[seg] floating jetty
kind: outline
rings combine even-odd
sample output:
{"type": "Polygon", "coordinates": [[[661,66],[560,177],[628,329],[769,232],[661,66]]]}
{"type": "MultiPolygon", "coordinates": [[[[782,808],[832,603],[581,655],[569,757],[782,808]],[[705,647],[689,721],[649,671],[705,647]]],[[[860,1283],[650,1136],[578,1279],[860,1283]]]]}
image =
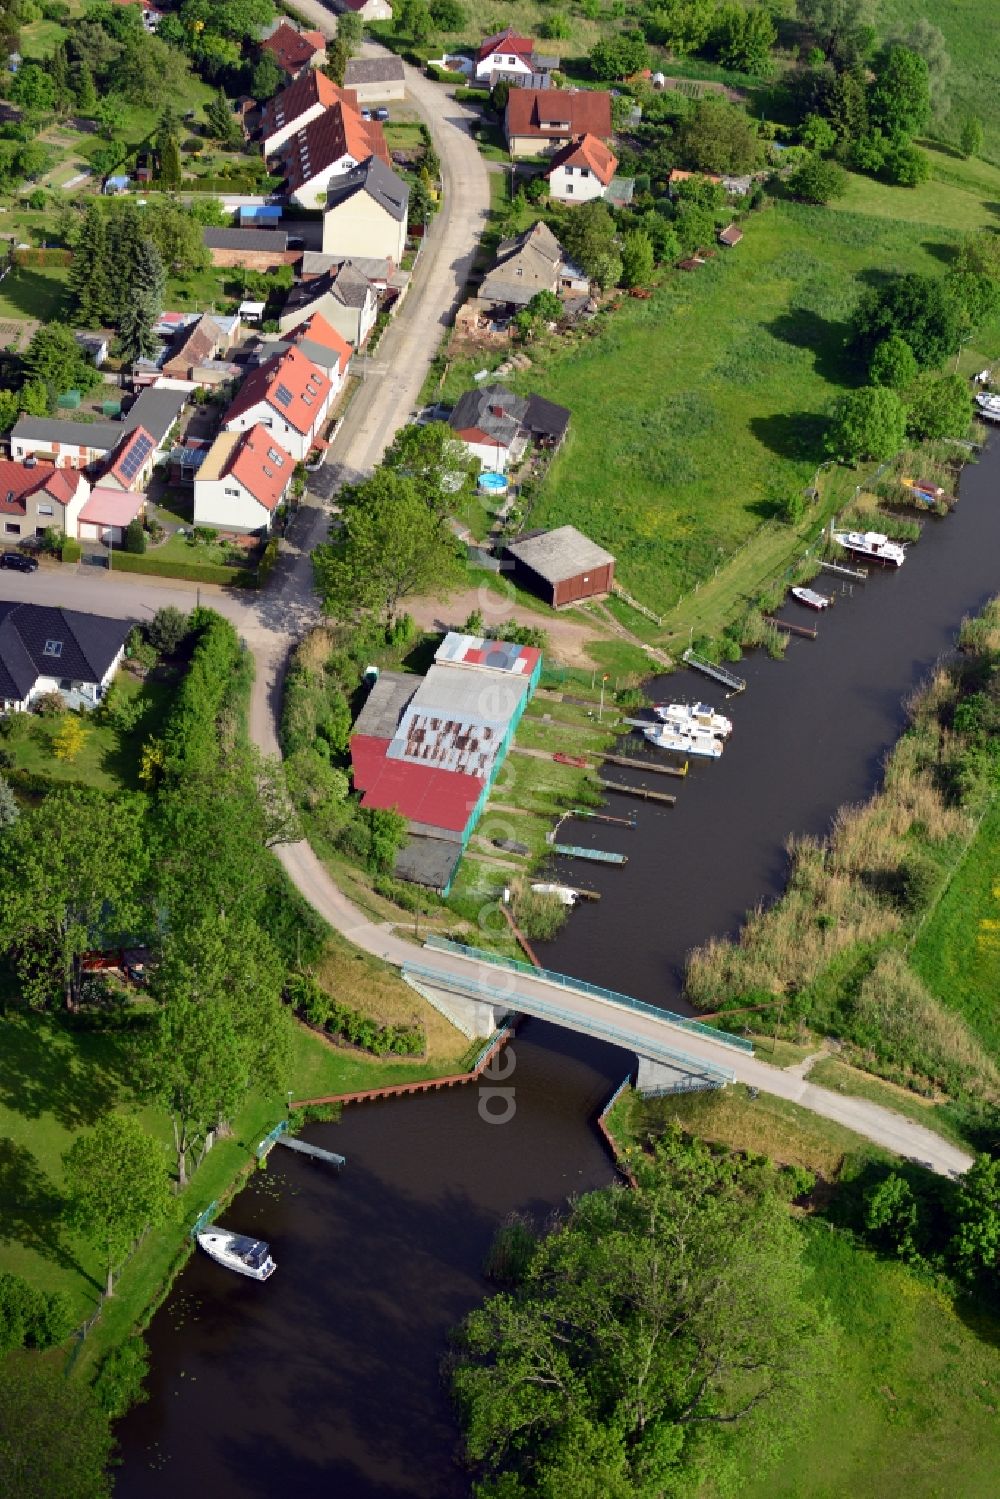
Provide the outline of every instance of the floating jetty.
{"type": "Polygon", "coordinates": [[[778,629],[792,635],[816,640],[819,631],[814,627],[810,627],[792,623],[776,617],[765,615],[764,620],[778,629]]]}
{"type": "Polygon", "coordinates": [[[746,681],[728,670],[697,655],[689,649],[683,653],[682,659],[685,664],[717,681],[726,686],[730,694],[740,693],[746,689],[746,681]]]}
{"type": "MultiPolygon", "coordinates": [[[[688,774],[688,763],[685,759],[683,766],[677,766],[655,763],[651,760],[605,753],[602,758],[605,762],[629,768],[682,778],[688,774]]],[[[644,729],[658,726],[654,720],[629,719],[623,720],[630,725],[644,729]]]]}
{"type": "Polygon", "coordinates": [[[566,815],[570,818],[585,818],[608,825],[621,826],[635,831],[636,822],[634,813],[627,818],[621,818],[584,808],[575,808],[566,815]]]}
{"type": "Polygon", "coordinates": [[[867,571],[848,567],[842,564],[824,561],[820,564],[823,571],[849,578],[854,581],[867,582],[868,576],[867,571]]]}
{"type": "Polygon", "coordinates": [[[281,1121],[256,1147],[257,1160],[263,1163],[274,1146],[279,1145],[324,1161],[339,1168],[346,1164],[346,1157],[290,1136],[288,1132],[288,1119],[281,1121]]]}
{"type": "Polygon", "coordinates": [[[597,849],[557,843],[551,845],[554,852],[563,856],[577,858],[594,862],[611,864],[621,866],[627,862],[627,856],[619,853],[597,849]]]}
{"type": "Polygon", "coordinates": [[[628,796],[632,796],[643,800],[656,802],[669,806],[675,805],[677,796],[643,787],[636,787],[608,780],[602,779],[598,783],[603,790],[628,796]]]}

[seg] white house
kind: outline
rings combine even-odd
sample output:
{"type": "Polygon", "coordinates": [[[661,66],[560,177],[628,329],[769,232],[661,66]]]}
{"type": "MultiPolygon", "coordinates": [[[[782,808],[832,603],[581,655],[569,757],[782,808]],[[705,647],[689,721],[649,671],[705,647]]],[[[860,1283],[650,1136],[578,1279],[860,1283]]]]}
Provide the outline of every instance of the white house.
{"type": "Polygon", "coordinates": [[[10,447],[12,460],[22,461],[34,458],[61,468],[84,469],[105,458],[120,440],[123,432],[122,424],[115,422],[80,423],[69,420],[20,416],[11,430],[10,447]]]}
{"type": "Polygon", "coordinates": [[[50,606],[4,601],[0,603],[0,712],[26,711],[36,699],[48,693],[58,692],[70,707],[88,709],[97,706],[118,669],[123,658],[126,639],[134,623],[50,606]]]}
{"type": "Polygon", "coordinates": [[[390,0],[331,0],[331,9],[340,14],[351,12],[359,16],[364,21],[384,21],[393,19],[393,11],[390,0]]]}
{"type": "Polygon", "coordinates": [[[299,284],[290,293],[279,321],[279,328],[282,334],[294,329],[307,318],[332,329],[341,341],[357,349],[364,344],[377,318],[379,300],[376,288],[366,275],[355,267],[350,260],[345,260],[321,277],[299,284]]]}
{"type": "Polygon", "coordinates": [[[328,189],[323,220],[323,250],[325,254],[389,259],[398,267],[405,251],[409,206],[409,189],[406,183],[381,160],[373,155],[360,166],[343,177],[328,189]]]}
{"type": "Polygon", "coordinates": [[[304,461],[320,437],[332,404],[342,385],[344,377],[338,367],[326,372],[298,346],[294,344],[285,351],[272,357],[246,377],[226,413],[223,424],[227,431],[247,431],[261,424],[296,461],[304,461]]]}
{"type": "Polygon", "coordinates": [[[520,86],[538,86],[540,79],[548,83],[547,74],[558,66],[558,58],[542,57],[535,53],[533,39],[519,35],[512,27],[486,38],[478,51],[475,68],[476,80],[491,87],[501,78],[520,86]]]}
{"type": "Polygon", "coordinates": [[[576,138],[555,154],[547,173],[551,198],[567,202],[584,202],[604,196],[614,177],[618,162],[611,150],[593,134],[585,134],[576,138]]]}
{"type": "Polygon", "coordinates": [[[357,109],[359,100],[350,89],[342,89],[320,71],[311,69],[262,106],[255,134],[259,140],[265,157],[269,157],[278,151],[291,135],[304,128],[339,101],[357,109]]]}
{"type": "Polygon", "coordinates": [[[286,494],[293,476],[295,462],[291,454],[281,447],[263,425],[258,424],[246,431],[224,431],[214,440],[194,479],[194,524],[247,534],[270,529],[274,513],[286,494]]]}
{"type": "Polygon", "coordinates": [[[359,112],[341,99],[286,139],[271,161],[272,170],[284,178],[286,192],[293,201],[304,207],[313,208],[325,202],[328,190],[334,181],[374,156],[379,158],[388,166],[390,158],[381,125],[374,121],[364,120],[359,112]]]}

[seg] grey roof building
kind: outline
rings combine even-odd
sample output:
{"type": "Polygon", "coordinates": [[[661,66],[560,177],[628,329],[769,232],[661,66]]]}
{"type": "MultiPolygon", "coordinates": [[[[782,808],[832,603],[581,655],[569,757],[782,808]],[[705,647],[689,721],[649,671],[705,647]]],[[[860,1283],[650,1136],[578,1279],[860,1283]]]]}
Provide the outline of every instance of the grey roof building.
{"type": "Polygon", "coordinates": [[[205,228],[203,232],[203,242],[207,249],[233,250],[251,252],[284,253],[288,247],[288,236],[286,232],[276,229],[236,228],[205,228]]]}
{"type": "Polygon", "coordinates": [[[548,532],[537,532],[507,544],[506,550],[530,582],[553,607],[565,606],[584,598],[610,593],[613,585],[615,558],[570,524],[548,532]]]}
{"type": "Polygon", "coordinates": [[[395,734],[405,708],[424,679],[416,675],[385,670],[381,672],[352,728],[352,734],[362,735],[391,740],[395,734]]]}
{"type": "Polygon", "coordinates": [[[373,155],[355,169],[331,180],[326,191],[325,205],[327,213],[359,192],[366,193],[398,222],[405,222],[408,212],[409,186],[377,157],[373,155]]]}
{"type": "Polygon", "coordinates": [[[41,681],[55,678],[96,702],[99,689],[120,656],[133,622],[54,607],[9,601],[0,603],[0,706],[26,706],[41,681]]]}
{"type": "Polygon", "coordinates": [[[525,307],[538,292],[545,290],[556,294],[588,291],[589,283],[584,273],[570,262],[557,238],[543,221],[537,223],[513,238],[501,241],[495,262],[484,278],[479,294],[480,301],[496,306],[525,307]]]}
{"type": "Polygon", "coordinates": [[[111,451],[123,434],[122,424],[115,422],[103,422],[85,423],[64,419],[20,416],[11,431],[12,446],[19,438],[31,443],[46,442],[56,444],[85,446],[95,450],[111,451]]]}
{"type": "Polygon", "coordinates": [[[312,280],[325,275],[349,261],[353,267],[372,282],[387,285],[392,272],[389,260],[384,258],[336,253],[327,254],[320,251],[305,250],[303,254],[299,272],[304,279],[312,280]]]}
{"type": "Polygon", "coordinates": [[[382,83],[404,83],[405,79],[404,66],[401,58],[396,55],[378,58],[351,58],[346,65],[343,86],[348,89],[363,88],[367,85],[382,83]]]}
{"type": "Polygon", "coordinates": [[[449,422],[453,430],[468,441],[470,433],[482,433],[490,440],[509,448],[520,434],[548,444],[558,443],[566,433],[570,419],[570,411],[535,394],[525,397],[518,396],[503,386],[489,385],[464,392],[452,412],[449,422]]]}
{"type": "Polygon", "coordinates": [[[161,445],[187,404],[188,391],[165,388],[156,388],[151,386],[144,389],[125,415],[119,433],[130,431],[140,425],[153,437],[157,447],[161,445]]]}

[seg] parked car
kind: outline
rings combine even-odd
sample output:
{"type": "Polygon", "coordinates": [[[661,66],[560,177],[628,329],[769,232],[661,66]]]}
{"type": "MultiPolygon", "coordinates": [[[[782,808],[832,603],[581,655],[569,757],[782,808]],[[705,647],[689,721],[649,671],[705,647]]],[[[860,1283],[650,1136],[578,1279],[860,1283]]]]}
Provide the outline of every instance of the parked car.
{"type": "Polygon", "coordinates": [[[361,115],[362,119],[371,121],[372,117],[372,112],[370,108],[365,108],[361,110],[361,115]]]}
{"type": "Polygon", "coordinates": [[[16,551],[0,552],[0,568],[11,569],[31,573],[37,570],[39,565],[36,558],[16,551]]]}
{"type": "Polygon", "coordinates": [[[374,114],[375,121],[385,122],[390,119],[390,112],[385,106],[377,108],[374,114]]]}

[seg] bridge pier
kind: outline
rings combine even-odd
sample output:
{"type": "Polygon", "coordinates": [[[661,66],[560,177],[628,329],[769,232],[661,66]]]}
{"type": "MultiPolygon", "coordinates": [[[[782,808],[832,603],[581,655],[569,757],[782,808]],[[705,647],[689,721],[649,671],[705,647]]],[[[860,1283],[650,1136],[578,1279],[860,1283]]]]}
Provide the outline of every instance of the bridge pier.
{"type": "Polygon", "coordinates": [[[405,981],[464,1035],[471,1040],[493,1035],[514,1011],[512,1006],[504,1007],[490,998],[482,998],[438,986],[424,979],[417,979],[404,968],[401,975],[405,981]]]}
{"type": "Polygon", "coordinates": [[[703,1071],[694,1071],[690,1068],[639,1055],[636,1079],[636,1090],[642,1097],[654,1097],[687,1092],[723,1088],[729,1079],[719,1070],[706,1063],[703,1071]]]}

